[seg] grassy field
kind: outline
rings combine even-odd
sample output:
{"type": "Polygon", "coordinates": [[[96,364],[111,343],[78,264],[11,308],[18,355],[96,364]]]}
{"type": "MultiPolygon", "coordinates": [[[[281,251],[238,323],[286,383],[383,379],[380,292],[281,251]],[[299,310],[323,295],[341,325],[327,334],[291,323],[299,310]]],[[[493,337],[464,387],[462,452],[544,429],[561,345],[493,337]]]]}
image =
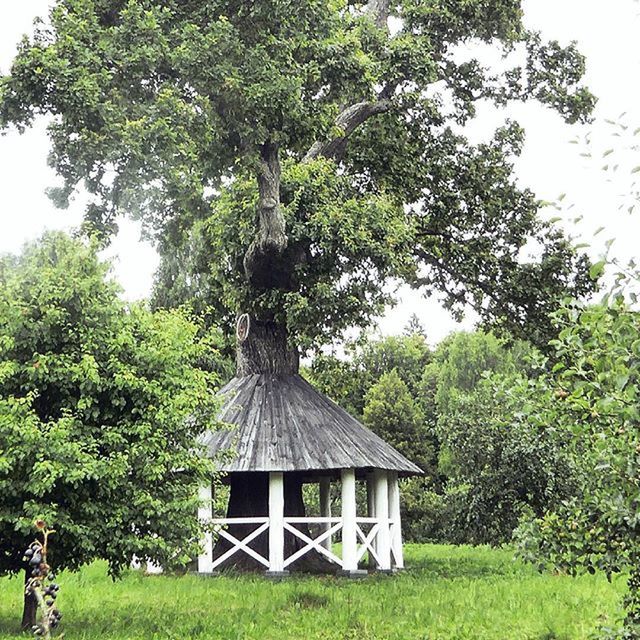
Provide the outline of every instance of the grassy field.
{"type": "MultiPolygon", "coordinates": [[[[183,577],[145,576],[133,571],[116,584],[106,577],[105,565],[96,564],[77,574],[61,574],[60,608],[64,613],[65,639],[117,640],[150,639],[187,640],[191,638],[237,640],[438,640],[489,639],[496,640],[589,638],[600,623],[614,621],[619,613],[619,600],[625,588],[623,577],[610,584],[602,577],[585,576],[575,579],[566,576],[540,575],[531,568],[513,561],[509,550],[408,544],[406,551],[408,570],[396,576],[374,576],[358,581],[335,578],[296,577],[276,583],[254,576],[204,578],[192,575],[183,577]]],[[[21,582],[16,579],[0,579],[0,639],[16,638],[20,612],[21,582]]]]}

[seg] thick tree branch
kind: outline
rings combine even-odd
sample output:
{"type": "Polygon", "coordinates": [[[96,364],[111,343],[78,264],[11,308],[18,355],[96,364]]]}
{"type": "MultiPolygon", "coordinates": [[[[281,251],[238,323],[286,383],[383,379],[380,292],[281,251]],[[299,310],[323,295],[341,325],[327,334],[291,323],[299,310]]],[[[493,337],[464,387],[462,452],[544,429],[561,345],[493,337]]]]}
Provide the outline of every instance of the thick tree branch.
{"type": "MultiPolygon", "coordinates": [[[[344,109],[336,119],[336,126],[342,130],[344,134],[327,141],[316,141],[304,157],[305,163],[321,156],[338,159],[343,155],[348,138],[354,130],[372,116],[388,111],[391,107],[391,99],[397,86],[391,82],[383,88],[375,102],[362,102],[354,104],[344,109]]],[[[372,17],[377,27],[388,30],[387,22],[389,17],[390,7],[390,0],[369,0],[365,9],[365,14],[372,17]]]]}
{"type": "Polygon", "coordinates": [[[369,0],[365,11],[372,16],[376,24],[380,28],[387,28],[387,22],[389,15],[390,0],[369,0]]]}
{"type": "Polygon", "coordinates": [[[244,258],[245,273],[250,281],[254,280],[256,275],[264,276],[267,265],[272,261],[282,255],[287,246],[288,240],[286,234],[285,222],[280,205],[280,191],[281,171],[279,159],[279,151],[277,145],[268,142],[262,146],[260,156],[260,167],[257,178],[259,189],[258,218],[258,228],[256,236],[248,249],[244,258]]]}
{"type": "Polygon", "coordinates": [[[340,113],[336,120],[336,125],[343,133],[335,138],[325,141],[316,141],[304,157],[305,163],[321,156],[339,159],[344,152],[348,138],[356,128],[365,122],[372,116],[389,111],[392,104],[390,99],[386,98],[382,98],[374,102],[362,102],[349,106],[340,113]]]}

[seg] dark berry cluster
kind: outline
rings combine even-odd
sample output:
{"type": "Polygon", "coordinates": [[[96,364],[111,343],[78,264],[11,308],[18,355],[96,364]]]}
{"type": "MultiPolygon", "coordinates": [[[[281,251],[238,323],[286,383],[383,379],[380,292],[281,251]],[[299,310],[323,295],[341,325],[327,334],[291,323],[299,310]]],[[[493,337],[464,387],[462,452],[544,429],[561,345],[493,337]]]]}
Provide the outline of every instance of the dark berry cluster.
{"type": "Polygon", "coordinates": [[[30,574],[26,586],[25,594],[35,598],[40,616],[39,622],[31,628],[34,635],[47,640],[51,639],[51,630],[58,628],[62,615],[56,607],[56,600],[60,586],[55,581],[55,577],[47,563],[47,549],[48,537],[53,531],[48,530],[40,520],[36,525],[43,535],[43,542],[36,540],[25,551],[23,561],[28,564],[30,574]]]}

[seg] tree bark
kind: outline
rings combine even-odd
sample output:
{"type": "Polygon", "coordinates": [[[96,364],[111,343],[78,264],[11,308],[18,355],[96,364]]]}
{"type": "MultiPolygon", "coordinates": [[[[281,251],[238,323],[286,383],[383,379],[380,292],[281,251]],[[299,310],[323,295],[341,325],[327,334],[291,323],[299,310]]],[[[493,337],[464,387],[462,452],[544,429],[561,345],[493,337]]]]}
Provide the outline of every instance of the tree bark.
{"type": "Polygon", "coordinates": [[[30,570],[25,568],[25,577],[24,581],[25,587],[23,606],[23,612],[21,626],[22,630],[27,631],[31,631],[32,627],[37,624],[37,600],[33,594],[27,595],[26,591],[26,587],[30,579],[30,570]]]}
{"type": "Polygon", "coordinates": [[[387,21],[389,16],[390,0],[369,0],[366,10],[373,18],[376,25],[380,28],[387,28],[387,21]]]}
{"type": "Polygon", "coordinates": [[[343,110],[336,119],[336,126],[343,134],[329,140],[315,142],[304,157],[304,162],[309,162],[321,156],[340,160],[344,154],[349,136],[362,124],[373,116],[389,111],[392,105],[391,100],[386,97],[373,102],[363,102],[352,105],[343,110]]]}
{"type": "Polygon", "coordinates": [[[252,318],[248,336],[244,341],[238,343],[236,361],[238,377],[257,374],[293,375],[299,372],[299,358],[297,349],[289,344],[286,328],[271,321],[260,321],[252,318]]]}
{"type": "Polygon", "coordinates": [[[284,217],[281,210],[280,195],[281,171],[278,146],[268,142],[261,147],[259,171],[257,177],[259,192],[259,199],[257,217],[257,232],[244,257],[244,268],[246,277],[252,285],[260,289],[283,288],[287,286],[291,270],[287,259],[282,256],[288,244],[284,217]]]}

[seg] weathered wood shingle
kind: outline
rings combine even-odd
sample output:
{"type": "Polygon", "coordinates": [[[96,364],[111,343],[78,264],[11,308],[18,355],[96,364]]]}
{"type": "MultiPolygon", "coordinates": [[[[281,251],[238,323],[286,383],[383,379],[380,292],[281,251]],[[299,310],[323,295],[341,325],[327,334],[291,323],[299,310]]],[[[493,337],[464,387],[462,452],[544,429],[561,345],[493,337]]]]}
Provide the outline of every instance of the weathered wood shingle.
{"type": "Polygon", "coordinates": [[[422,474],[421,470],[397,451],[298,375],[280,376],[264,374],[235,378],[220,391],[223,401],[220,418],[234,428],[205,433],[203,441],[212,456],[225,451],[232,452],[232,456],[220,466],[226,472],[254,471],[306,471],[335,470],[343,468],[377,468],[397,471],[402,475],[422,474]]]}

